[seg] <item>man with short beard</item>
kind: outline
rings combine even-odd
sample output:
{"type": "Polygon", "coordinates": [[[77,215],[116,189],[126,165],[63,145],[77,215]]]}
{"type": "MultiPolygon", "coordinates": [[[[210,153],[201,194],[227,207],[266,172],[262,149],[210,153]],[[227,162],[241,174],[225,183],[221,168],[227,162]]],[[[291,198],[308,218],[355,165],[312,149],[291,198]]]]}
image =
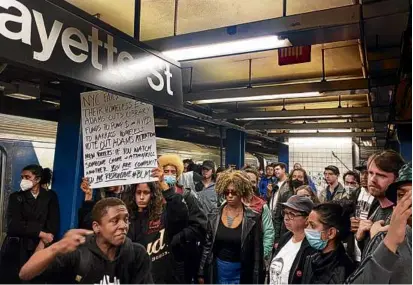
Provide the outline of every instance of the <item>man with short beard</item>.
{"type": "Polygon", "coordinates": [[[348,279],[345,283],[356,284],[412,284],[412,251],[411,247],[412,243],[412,166],[411,162],[402,167],[395,183],[391,184],[386,192],[386,198],[396,204],[391,219],[390,224],[383,226],[383,221],[378,221],[372,226],[371,233],[374,237],[369,245],[371,247],[361,265],[348,279]]]}
{"type": "Polygon", "coordinates": [[[386,150],[380,153],[374,154],[368,159],[368,192],[379,201],[380,205],[367,220],[361,220],[359,226],[356,236],[360,249],[363,250],[364,248],[370,240],[370,236],[369,232],[374,222],[383,220],[386,225],[389,224],[393,209],[394,204],[386,198],[386,191],[390,184],[392,184],[397,179],[399,171],[404,164],[404,160],[397,152],[390,150],[386,150]]]}

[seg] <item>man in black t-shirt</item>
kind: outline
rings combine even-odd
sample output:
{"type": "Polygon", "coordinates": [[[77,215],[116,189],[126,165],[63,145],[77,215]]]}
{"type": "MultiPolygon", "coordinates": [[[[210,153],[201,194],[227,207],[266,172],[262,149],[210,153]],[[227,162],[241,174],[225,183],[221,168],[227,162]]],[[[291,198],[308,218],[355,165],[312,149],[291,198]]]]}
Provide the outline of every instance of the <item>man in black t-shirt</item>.
{"type": "Polygon", "coordinates": [[[129,228],[129,215],[125,205],[119,198],[106,198],[97,202],[92,211],[93,231],[80,229],[69,230],[63,239],[47,248],[36,252],[22,268],[19,275],[22,280],[30,280],[40,275],[49,283],[113,284],[147,284],[153,283],[151,272],[151,261],[144,247],[136,243],[132,243],[126,236],[129,228]]]}

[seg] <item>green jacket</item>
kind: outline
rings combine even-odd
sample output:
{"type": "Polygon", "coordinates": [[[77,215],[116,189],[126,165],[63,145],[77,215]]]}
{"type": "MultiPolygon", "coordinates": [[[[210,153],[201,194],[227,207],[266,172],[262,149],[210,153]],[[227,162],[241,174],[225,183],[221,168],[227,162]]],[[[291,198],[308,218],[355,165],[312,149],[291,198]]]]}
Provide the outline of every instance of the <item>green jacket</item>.
{"type": "Polygon", "coordinates": [[[264,205],[263,207],[262,220],[263,234],[263,238],[264,258],[266,259],[270,258],[272,253],[274,243],[275,233],[275,232],[272,220],[272,216],[270,211],[267,205],[264,205]]]}
{"type": "Polygon", "coordinates": [[[247,206],[255,212],[259,214],[261,220],[263,247],[264,259],[270,258],[272,253],[274,243],[275,233],[274,227],[273,225],[271,212],[268,206],[265,201],[260,198],[254,195],[251,200],[247,206]]]}

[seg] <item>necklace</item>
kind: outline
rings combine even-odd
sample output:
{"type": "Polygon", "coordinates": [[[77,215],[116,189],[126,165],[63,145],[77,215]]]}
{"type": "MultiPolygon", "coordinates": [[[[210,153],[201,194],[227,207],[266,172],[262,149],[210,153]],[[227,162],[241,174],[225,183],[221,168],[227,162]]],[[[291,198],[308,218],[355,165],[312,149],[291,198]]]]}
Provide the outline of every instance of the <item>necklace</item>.
{"type": "Polygon", "coordinates": [[[231,217],[229,214],[229,212],[227,208],[226,211],[226,216],[227,216],[226,218],[228,227],[231,228],[236,218],[240,215],[241,211],[239,211],[236,215],[231,217]]]}

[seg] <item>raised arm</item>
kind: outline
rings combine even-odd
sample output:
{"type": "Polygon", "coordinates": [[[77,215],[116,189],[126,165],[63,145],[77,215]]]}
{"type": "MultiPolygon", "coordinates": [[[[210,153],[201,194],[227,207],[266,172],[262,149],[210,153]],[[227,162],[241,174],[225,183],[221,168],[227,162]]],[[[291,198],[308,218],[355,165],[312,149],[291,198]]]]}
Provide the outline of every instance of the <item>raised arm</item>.
{"type": "Polygon", "coordinates": [[[63,239],[47,248],[40,250],[33,254],[31,258],[24,264],[20,271],[19,275],[20,279],[27,281],[32,279],[37,276],[43,273],[50,264],[55,260],[58,255],[64,255],[72,252],[76,250],[80,245],[84,243],[86,239],[86,235],[94,233],[92,231],[80,229],[74,229],[67,232],[63,239]]]}

